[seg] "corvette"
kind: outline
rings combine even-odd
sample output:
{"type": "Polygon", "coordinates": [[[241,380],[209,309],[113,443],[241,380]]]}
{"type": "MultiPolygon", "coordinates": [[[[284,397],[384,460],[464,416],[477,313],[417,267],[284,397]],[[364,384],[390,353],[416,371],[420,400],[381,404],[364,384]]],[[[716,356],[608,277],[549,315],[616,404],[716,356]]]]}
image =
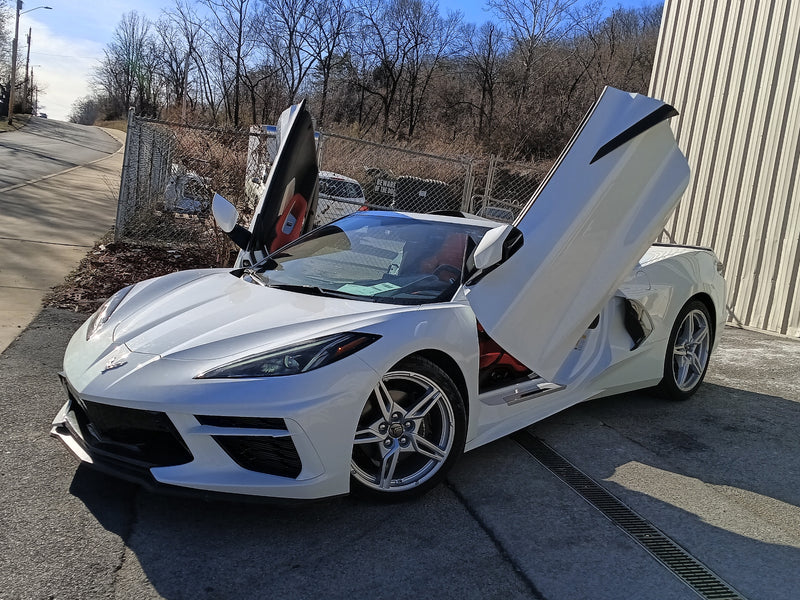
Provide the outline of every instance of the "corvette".
{"type": "Polygon", "coordinates": [[[461,454],[586,400],[656,385],[668,399],[685,400],[701,385],[724,319],[724,283],[719,262],[710,249],[653,244],[689,180],[689,169],[666,121],[676,112],[661,101],[607,87],[589,112],[542,185],[511,226],[462,213],[430,214],[361,211],[312,230],[318,179],[312,119],[302,103],[289,109],[278,155],[249,227],[239,225],[236,210],[219,196],[212,202],[216,222],[242,248],[233,268],[184,271],[137,283],[116,293],[75,333],[66,350],[61,378],[68,396],[50,430],[77,458],[99,469],[165,491],[217,492],[290,499],[311,499],[354,492],[380,499],[402,499],[420,494],[438,484],[461,454]]]}

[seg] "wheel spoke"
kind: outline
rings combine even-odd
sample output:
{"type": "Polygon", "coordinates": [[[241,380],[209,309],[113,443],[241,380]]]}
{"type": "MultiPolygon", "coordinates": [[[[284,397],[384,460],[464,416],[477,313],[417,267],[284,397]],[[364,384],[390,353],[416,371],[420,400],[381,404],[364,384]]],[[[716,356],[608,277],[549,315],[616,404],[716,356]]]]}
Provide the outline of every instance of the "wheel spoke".
{"type": "Polygon", "coordinates": [[[694,328],[695,324],[694,321],[694,317],[690,315],[685,321],[686,325],[686,329],[685,333],[686,335],[686,339],[691,340],[694,333],[694,328]]]}
{"type": "Polygon", "coordinates": [[[419,419],[425,416],[438,402],[441,397],[441,393],[435,389],[431,389],[413,408],[406,413],[406,419],[419,419]]]}
{"type": "Polygon", "coordinates": [[[356,431],[354,440],[354,444],[359,444],[378,443],[382,442],[385,436],[379,433],[374,426],[356,431]]]}
{"type": "Polygon", "coordinates": [[[392,412],[394,408],[394,402],[390,393],[383,380],[380,380],[373,391],[379,408],[385,421],[390,421],[392,412]]]}
{"type": "Polygon", "coordinates": [[[432,442],[421,436],[414,436],[413,445],[416,452],[438,462],[442,462],[446,457],[445,451],[432,442]]]}
{"type": "Polygon", "coordinates": [[[708,337],[708,327],[701,326],[692,337],[692,343],[699,344],[708,337]]]}
{"type": "Polygon", "coordinates": [[[686,357],[682,357],[679,361],[679,367],[677,375],[676,373],[676,378],[678,386],[681,387],[685,386],[686,380],[687,380],[690,361],[686,357]]]}
{"type": "Polygon", "coordinates": [[[685,356],[687,353],[685,346],[686,345],[680,344],[675,344],[673,352],[675,356],[685,356]]]}
{"type": "Polygon", "coordinates": [[[381,468],[379,484],[382,489],[389,489],[398,461],[400,454],[400,449],[399,444],[395,441],[392,447],[383,458],[381,465],[381,468]]]}
{"type": "Polygon", "coordinates": [[[702,375],[703,367],[700,360],[699,356],[695,353],[691,353],[689,359],[693,368],[698,375],[702,375]]]}

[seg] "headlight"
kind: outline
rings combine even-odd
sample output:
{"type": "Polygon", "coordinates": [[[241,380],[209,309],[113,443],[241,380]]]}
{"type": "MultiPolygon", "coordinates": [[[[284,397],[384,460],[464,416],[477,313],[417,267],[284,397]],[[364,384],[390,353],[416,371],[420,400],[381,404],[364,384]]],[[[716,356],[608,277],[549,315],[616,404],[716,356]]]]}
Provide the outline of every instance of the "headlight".
{"type": "Polygon", "coordinates": [[[274,350],[241,359],[199,374],[194,378],[242,378],[280,376],[291,375],[310,371],[332,363],[346,357],[376,341],[380,336],[361,333],[348,332],[326,336],[295,345],[274,350]]]}
{"type": "Polygon", "coordinates": [[[87,341],[104,325],[128,293],[133,288],[133,284],[120,290],[110,297],[104,303],[89,319],[86,337],[87,341]]]}

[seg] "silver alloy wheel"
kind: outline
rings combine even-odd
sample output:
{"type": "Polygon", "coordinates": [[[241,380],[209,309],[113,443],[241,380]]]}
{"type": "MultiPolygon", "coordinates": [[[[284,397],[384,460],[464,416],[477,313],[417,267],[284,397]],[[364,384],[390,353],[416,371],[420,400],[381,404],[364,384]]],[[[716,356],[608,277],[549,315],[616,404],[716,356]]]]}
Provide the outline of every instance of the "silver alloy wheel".
{"type": "Polygon", "coordinates": [[[703,377],[709,358],[710,338],[710,327],[706,314],[698,309],[693,309],[687,313],[680,325],[676,335],[672,353],[672,372],[674,382],[678,389],[684,392],[689,391],[696,386],[703,377]]]}
{"type": "Polygon", "coordinates": [[[440,385],[428,377],[412,371],[391,371],[384,375],[370,395],[358,423],[355,435],[351,471],[354,478],[366,487],[378,491],[399,492],[414,488],[427,481],[439,471],[453,449],[455,434],[455,418],[452,404],[440,385]]]}

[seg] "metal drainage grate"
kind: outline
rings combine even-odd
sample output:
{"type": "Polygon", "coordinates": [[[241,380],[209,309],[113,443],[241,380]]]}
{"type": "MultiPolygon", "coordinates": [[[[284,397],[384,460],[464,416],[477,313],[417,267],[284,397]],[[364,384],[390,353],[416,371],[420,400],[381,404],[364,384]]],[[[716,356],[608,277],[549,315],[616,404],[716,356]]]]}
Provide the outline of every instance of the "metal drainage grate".
{"type": "Polygon", "coordinates": [[[542,441],[523,429],[510,436],[545,467],[552,472],[643,547],[657,560],[688,585],[703,598],[717,600],[744,600],[743,596],[736,591],[684,549],[645,519],[641,517],[542,441]]]}

